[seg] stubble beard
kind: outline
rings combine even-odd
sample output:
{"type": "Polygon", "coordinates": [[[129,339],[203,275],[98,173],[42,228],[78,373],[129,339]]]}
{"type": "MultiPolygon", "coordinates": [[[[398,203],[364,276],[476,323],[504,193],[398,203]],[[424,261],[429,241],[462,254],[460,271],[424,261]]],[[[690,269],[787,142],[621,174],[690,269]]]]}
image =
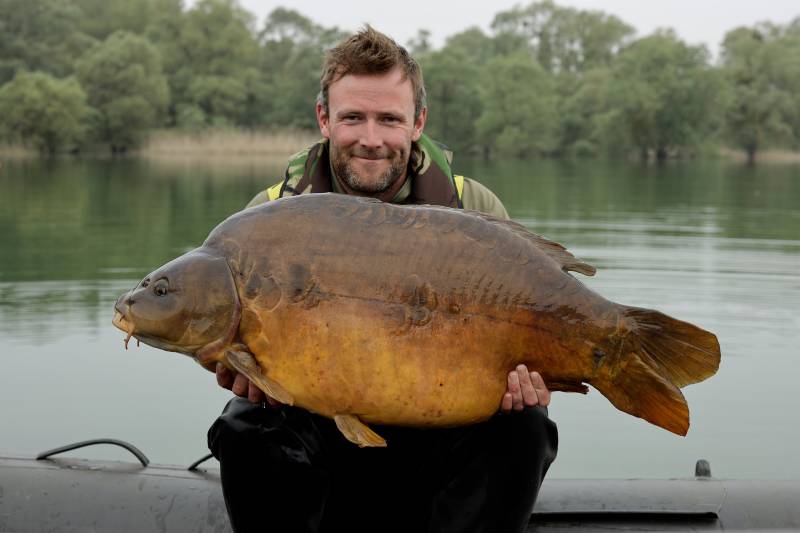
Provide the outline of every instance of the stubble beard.
{"type": "Polygon", "coordinates": [[[397,151],[383,150],[372,151],[357,147],[351,150],[342,149],[331,140],[330,146],[332,167],[337,177],[343,181],[351,190],[366,194],[378,194],[387,191],[403,174],[408,164],[408,150],[402,149],[397,151]],[[369,158],[380,157],[391,160],[389,168],[376,178],[362,176],[352,167],[351,162],[353,157],[364,157],[369,158]]]}

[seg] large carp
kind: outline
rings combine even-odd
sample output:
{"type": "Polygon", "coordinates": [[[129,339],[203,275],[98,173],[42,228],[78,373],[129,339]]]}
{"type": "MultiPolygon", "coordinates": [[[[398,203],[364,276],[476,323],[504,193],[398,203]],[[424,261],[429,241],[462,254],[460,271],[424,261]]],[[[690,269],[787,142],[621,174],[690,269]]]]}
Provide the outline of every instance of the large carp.
{"type": "Polygon", "coordinates": [[[245,375],[271,397],[334,419],[346,438],[362,446],[386,445],[365,423],[426,427],[462,426],[487,419],[497,411],[506,387],[506,376],[519,362],[540,373],[551,390],[586,392],[589,383],[621,410],[683,436],[689,428],[689,409],[679,388],[714,375],[720,361],[719,343],[713,334],[655,311],[616,304],[586,288],[569,271],[592,275],[595,270],[555,243],[531,233],[519,224],[475,212],[430,206],[401,206],[339,194],[309,194],[278,200],[239,212],[218,225],[200,247],[158,268],[116,302],[114,325],[138,339],[157,348],[188,354],[210,370],[219,362],[245,375]]]}

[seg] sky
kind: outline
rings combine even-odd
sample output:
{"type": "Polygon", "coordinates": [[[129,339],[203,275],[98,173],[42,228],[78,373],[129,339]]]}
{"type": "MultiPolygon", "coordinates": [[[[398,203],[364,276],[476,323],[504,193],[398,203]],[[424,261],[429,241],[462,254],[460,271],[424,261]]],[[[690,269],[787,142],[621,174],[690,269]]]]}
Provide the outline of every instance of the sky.
{"type": "MultiPolygon", "coordinates": [[[[435,47],[441,46],[447,37],[472,26],[478,26],[487,32],[495,14],[518,5],[528,5],[532,1],[506,0],[479,1],[463,0],[440,1],[428,0],[403,0],[399,2],[383,2],[375,0],[346,0],[330,1],[308,0],[275,1],[270,0],[240,0],[241,5],[258,16],[258,27],[262,25],[265,18],[274,8],[281,6],[293,9],[326,27],[336,26],[346,30],[356,30],[364,23],[369,23],[378,30],[388,34],[401,44],[406,44],[422,27],[432,32],[432,42],[435,47]]],[[[705,44],[715,56],[726,32],[736,27],[768,20],[780,24],[785,24],[800,16],[800,0],[555,0],[558,5],[587,10],[599,10],[615,15],[636,28],[638,36],[645,36],[657,29],[666,27],[674,29],[681,38],[691,44],[705,44]]]]}

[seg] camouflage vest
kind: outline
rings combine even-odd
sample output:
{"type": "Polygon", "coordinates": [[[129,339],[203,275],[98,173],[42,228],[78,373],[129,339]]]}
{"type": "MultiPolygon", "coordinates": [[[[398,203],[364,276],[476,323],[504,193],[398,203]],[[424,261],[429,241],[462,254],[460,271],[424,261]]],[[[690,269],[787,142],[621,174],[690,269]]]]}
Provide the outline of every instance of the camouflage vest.
{"type": "MultiPolygon", "coordinates": [[[[463,192],[464,176],[454,175],[450,167],[453,153],[423,134],[416,143],[421,155],[418,159],[416,171],[412,175],[411,193],[405,203],[439,205],[462,208],[461,196],[463,192]]],[[[283,180],[267,189],[266,193],[269,200],[300,194],[333,192],[333,187],[329,156],[328,140],[323,140],[299,152],[291,157],[283,180]]]]}

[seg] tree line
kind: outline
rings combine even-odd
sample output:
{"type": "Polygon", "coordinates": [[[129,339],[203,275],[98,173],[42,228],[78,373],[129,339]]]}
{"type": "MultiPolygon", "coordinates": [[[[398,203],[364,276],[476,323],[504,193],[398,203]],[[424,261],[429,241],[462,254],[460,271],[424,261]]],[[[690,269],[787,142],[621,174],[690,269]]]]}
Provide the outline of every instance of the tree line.
{"type": "MultiPolygon", "coordinates": [[[[643,159],[693,155],[710,146],[725,145],[744,150],[752,161],[763,147],[779,147],[795,150],[800,147],[800,16],[787,26],[765,22],[728,31],[715,62],[705,47],[687,44],[668,28],[639,38],[632,27],[613,15],[560,6],[550,0],[544,0],[496,13],[489,34],[475,27],[453,35],[438,49],[430,45],[430,32],[421,28],[407,46],[422,65],[428,94],[428,133],[458,151],[490,157],[637,155],[643,159]]],[[[46,153],[73,152],[102,144],[117,154],[137,147],[152,128],[316,129],[313,109],[323,52],[349,33],[335,27],[326,27],[287,7],[275,9],[261,24],[234,0],[199,0],[188,10],[181,0],[0,0],[0,134],[5,141],[22,143],[46,153]]]]}

